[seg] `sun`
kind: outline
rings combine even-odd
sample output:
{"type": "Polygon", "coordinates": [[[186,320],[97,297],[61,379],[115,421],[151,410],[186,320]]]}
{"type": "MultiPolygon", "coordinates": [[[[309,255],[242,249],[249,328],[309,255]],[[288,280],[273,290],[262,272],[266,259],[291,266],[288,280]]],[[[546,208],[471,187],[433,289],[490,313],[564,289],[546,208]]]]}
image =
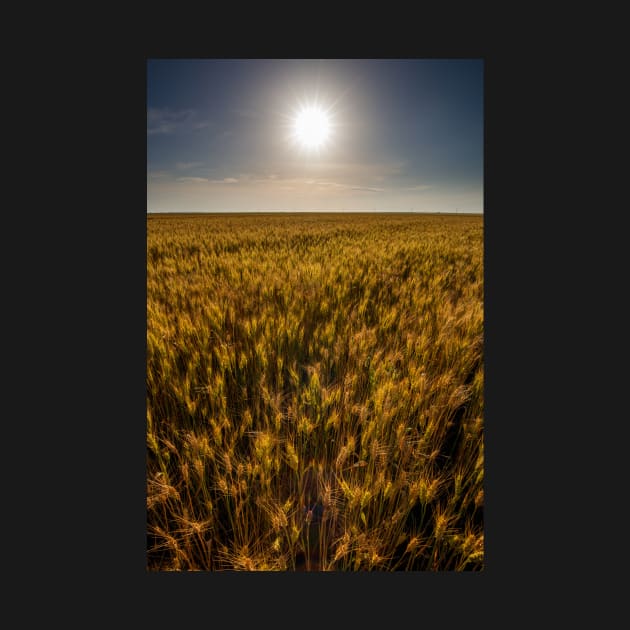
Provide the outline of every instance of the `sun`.
{"type": "Polygon", "coordinates": [[[294,121],[293,131],[294,139],[305,148],[311,150],[319,149],[325,145],[330,138],[331,126],[329,117],[326,111],[317,105],[311,105],[302,108],[297,114],[294,121]]]}

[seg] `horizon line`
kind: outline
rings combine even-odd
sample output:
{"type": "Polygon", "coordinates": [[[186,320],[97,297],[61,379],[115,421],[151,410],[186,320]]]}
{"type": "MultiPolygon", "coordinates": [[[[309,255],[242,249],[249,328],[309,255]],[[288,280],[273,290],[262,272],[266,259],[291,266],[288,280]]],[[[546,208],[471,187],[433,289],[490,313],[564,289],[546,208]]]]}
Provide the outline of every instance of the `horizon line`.
{"type": "Polygon", "coordinates": [[[212,211],[199,211],[177,210],[151,211],[147,210],[145,214],[196,214],[200,215],[213,214],[428,214],[451,215],[457,216],[462,215],[475,215],[482,216],[484,212],[427,211],[391,211],[381,210],[377,211],[371,210],[248,210],[228,211],[230,210],[212,211]]]}

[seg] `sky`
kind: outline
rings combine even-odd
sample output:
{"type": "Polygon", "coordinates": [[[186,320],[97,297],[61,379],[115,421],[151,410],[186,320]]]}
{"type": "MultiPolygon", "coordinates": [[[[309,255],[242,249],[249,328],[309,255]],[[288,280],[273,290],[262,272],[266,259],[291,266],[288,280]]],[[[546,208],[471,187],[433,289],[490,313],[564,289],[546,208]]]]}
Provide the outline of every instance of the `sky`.
{"type": "Polygon", "coordinates": [[[147,212],[303,212],[310,211],[483,213],[483,59],[148,59],[147,64],[147,212]]]}

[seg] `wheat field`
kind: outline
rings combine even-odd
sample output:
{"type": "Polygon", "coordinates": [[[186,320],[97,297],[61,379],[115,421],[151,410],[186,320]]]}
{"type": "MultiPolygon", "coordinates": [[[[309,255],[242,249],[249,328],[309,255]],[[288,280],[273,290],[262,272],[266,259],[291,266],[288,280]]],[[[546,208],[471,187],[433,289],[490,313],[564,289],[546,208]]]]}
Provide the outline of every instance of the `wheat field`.
{"type": "Polygon", "coordinates": [[[481,571],[484,565],[483,217],[479,215],[323,214],[147,215],[146,443],[147,447],[147,570],[155,571],[481,571]]]}

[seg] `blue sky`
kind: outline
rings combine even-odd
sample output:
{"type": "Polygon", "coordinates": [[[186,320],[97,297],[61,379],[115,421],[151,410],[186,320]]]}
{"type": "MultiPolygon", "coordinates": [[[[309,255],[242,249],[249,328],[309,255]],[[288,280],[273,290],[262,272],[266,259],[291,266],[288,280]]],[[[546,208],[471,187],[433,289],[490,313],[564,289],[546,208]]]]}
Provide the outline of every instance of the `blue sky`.
{"type": "Polygon", "coordinates": [[[483,61],[475,59],[422,60],[418,59],[276,60],[247,59],[151,60],[147,62],[147,212],[205,212],[310,211],[483,212],[483,61]],[[294,136],[296,122],[302,109],[315,106],[326,114],[329,133],[327,142],[316,148],[303,146],[294,136]]]}

